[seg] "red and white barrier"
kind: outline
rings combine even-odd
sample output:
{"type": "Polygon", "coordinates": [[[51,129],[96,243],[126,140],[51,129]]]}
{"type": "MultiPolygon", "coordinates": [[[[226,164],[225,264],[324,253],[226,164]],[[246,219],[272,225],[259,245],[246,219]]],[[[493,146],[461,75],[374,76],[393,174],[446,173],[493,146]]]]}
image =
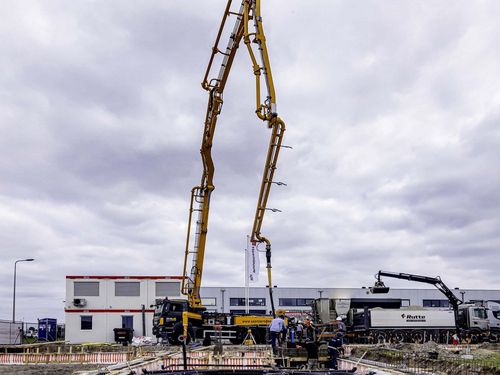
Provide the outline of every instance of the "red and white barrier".
{"type": "Polygon", "coordinates": [[[128,361],[132,358],[132,353],[108,352],[96,352],[94,353],[50,353],[52,354],[32,353],[0,354],[0,364],[12,364],[53,363],[77,363],[100,364],[111,364],[128,361]]]}

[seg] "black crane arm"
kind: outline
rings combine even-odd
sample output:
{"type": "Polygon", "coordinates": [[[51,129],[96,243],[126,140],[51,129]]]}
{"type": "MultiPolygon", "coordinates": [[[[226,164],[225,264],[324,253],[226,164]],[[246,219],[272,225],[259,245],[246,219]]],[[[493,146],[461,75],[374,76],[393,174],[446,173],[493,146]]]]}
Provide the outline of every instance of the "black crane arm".
{"type": "Polygon", "coordinates": [[[379,271],[377,274],[377,279],[378,283],[382,283],[381,277],[387,277],[412,281],[429,284],[433,285],[446,296],[449,302],[455,311],[457,310],[459,305],[463,302],[458,298],[455,295],[446,285],[439,276],[433,277],[403,273],[396,273],[384,271],[379,271]]]}

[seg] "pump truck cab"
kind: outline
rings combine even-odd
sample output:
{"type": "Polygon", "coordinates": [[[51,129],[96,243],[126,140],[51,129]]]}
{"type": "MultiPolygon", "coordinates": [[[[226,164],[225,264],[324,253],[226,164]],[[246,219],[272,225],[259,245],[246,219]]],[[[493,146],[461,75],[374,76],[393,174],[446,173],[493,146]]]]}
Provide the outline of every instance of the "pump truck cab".
{"type": "MultiPolygon", "coordinates": [[[[264,315],[254,315],[210,312],[198,310],[196,313],[201,315],[202,319],[194,319],[189,321],[187,331],[187,336],[184,338],[183,315],[184,312],[190,312],[187,300],[166,298],[157,301],[153,321],[153,334],[158,338],[167,338],[170,344],[179,344],[183,341],[189,342],[195,340],[202,340],[210,342],[213,338],[229,340],[232,344],[240,344],[251,335],[256,344],[266,344],[268,337],[268,328],[273,317],[264,315]]],[[[275,314],[282,315],[286,313],[282,310],[277,310],[275,314]]]]}
{"type": "Polygon", "coordinates": [[[224,332],[234,331],[233,341],[240,341],[242,335],[252,329],[261,342],[264,338],[263,327],[268,325],[275,315],[271,271],[271,241],[261,233],[262,226],[267,207],[270,190],[273,183],[281,186],[286,184],[273,181],[285,129],[285,122],[278,116],[276,96],[263,26],[259,0],[242,0],[239,7],[232,7],[232,0],[228,0],[201,86],[208,92],[208,101],[203,130],[200,150],[203,170],[200,183],[192,188],[185,250],[183,276],[181,293],[187,297],[187,301],[171,300],[166,299],[157,304],[153,325],[154,334],[159,337],[163,333],[170,333],[172,342],[180,339],[197,338],[212,327],[223,328],[224,332]],[[215,165],[211,154],[218,117],[221,112],[223,103],[223,94],[232,65],[242,40],[249,54],[255,81],[256,92],[255,111],[257,118],[265,123],[271,132],[250,240],[254,247],[261,245],[266,254],[267,280],[272,312],[272,316],[233,315],[207,312],[201,301],[200,291],[208,229],[208,224],[211,195],[215,188],[214,181],[215,165]],[[221,35],[228,35],[226,47],[220,45],[221,35]],[[233,25],[230,29],[226,27],[226,21],[232,21],[233,25]],[[212,69],[215,65],[220,65],[217,72],[212,69]],[[182,325],[182,334],[177,333],[182,325]]]}

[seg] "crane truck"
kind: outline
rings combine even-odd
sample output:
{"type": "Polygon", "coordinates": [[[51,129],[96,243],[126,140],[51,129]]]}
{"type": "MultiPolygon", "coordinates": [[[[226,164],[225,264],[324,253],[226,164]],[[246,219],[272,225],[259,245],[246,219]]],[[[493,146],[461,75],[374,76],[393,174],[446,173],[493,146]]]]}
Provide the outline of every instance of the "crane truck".
{"type": "Polygon", "coordinates": [[[170,342],[188,341],[192,339],[205,337],[216,328],[218,333],[230,338],[234,342],[241,342],[250,328],[257,342],[264,342],[266,330],[271,320],[276,314],[273,298],[271,271],[271,241],[261,234],[261,230],[285,129],[285,124],[277,112],[276,96],[263,27],[260,5],[261,0],[242,0],[239,8],[233,9],[232,0],[228,0],[209,60],[202,84],[203,89],[208,92],[208,101],[203,130],[201,146],[201,154],[203,170],[200,184],[192,188],[186,242],[184,256],[183,278],[180,292],[188,298],[184,300],[165,299],[157,302],[153,322],[153,334],[160,338],[167,333],[170,342]],[[239,315],[208,312],[202,303],[200,291],[208,228],[210,201],[211,195],[215,188],[213,179],[215,167],[211,152],[218,117],[222,110],[224,89],[237,51],[242,40],[249,54],[255,79],[256,91],[256,114],[259,119],[266,123],[271,133],[250,240],[253,246],[265,245],[267,275],[268,287],[272,311],[271,316],[239,315]],[[225,49],[220,46],[222,36],[228,33],[229,37],[225,49]],[[213,75],[212,69],[220,59],[218,74],[213,75]],[[228,32],[226,22],[233,19],[233,27],[228,32]],[[262,94],[264,85],[266,93],[262,94]]]}
{"type": "Polygon", "coordinates": [[[451,341],[451,337],[456,333],[462,338],[471,342],[488,341],[496,342],[499,338],[498,332],[492,328],[488,313],[488,308],[482,303],[463,303],[446,285],[439,277],[432,277],[402,273],[379,271],[376,276],[376,281],[374,286],[369,289],[372,294],[389,293],[389,288],[382,282],[382,277],[386,277],[418,282],[429,284],[434,286],[446,296],[451,309],[430,309],[417,306],[411,306],[395,309],[375,307],[376,308],[350,309],[348,300],[344,299],[338,304],[336,300],[318,299],[314,301],[313,310],[318,322],[326,325],[338,316],[346,316],[347,335],[353,342],[381,342],[385,341],[408,342],[422,342],[428,340],[432,340],[446,343],[451,341]]]}

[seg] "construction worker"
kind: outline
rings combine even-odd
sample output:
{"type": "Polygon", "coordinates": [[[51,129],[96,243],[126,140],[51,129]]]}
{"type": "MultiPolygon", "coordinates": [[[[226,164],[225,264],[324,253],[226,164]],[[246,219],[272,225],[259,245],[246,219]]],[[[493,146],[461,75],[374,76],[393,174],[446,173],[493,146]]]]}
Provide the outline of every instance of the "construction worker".
{"type": "Polygon", "coordinates": [[[303,331],[304,327],[303,326],[302,321],[299,320],[297,324],[296,331],[296,337],[297,341],[302,341],[303,337],[303,331]]]}
{"type": "Polygon", "coordinates": [[[297,345],[298,348],[304,347],[306,349],[307,353],[307,370],[316,370],[318,369],[319,359],[319,347],[325,342],[320,342],[319,340],[315,340],[308,338],[306,338],[306,340],[305,344],[301,345],[297,345]]]}
{"type": "Polygon", "coordinates": [[[337,324],[337,328],[340,332],[344,334],[346,331],[346,326],[342,319],[343,318],[339,316],[336,318],[337,324]]]}
{"type": "Polygon", "coordinates": [[[342,334],[341,335],[342,344],[344,344],[345,337],[347,329],[345,324],[340,316],[339,315],[336,319],[337,325],[337,331],[342,334]]]}
{"type": "Polygon", "coordinates": [[[330,340],[328,344],[329,364],[329,368],[337,370],[338,368],[338,362],[337,360],[342,350],[342,334],[341,332],[337,332],[335,336],[330,340]]]}
{"type": "Polygon", "coordinates": [[[273,353],[276,354],[276,341],[280,339],[280,336],[282,332],[287,330],[286,329],[284,319],[284,315],[279,315],[278,317],[274,318],[271,322],[269,327],[271,342],[273,353]]]}
{"type": "Polygon", "coordinates": [[[305,337],[306,339],[315,340],[315,327],[312,323],[310,319],[306,319],[304,322],[305,328],[305,337]]]}

